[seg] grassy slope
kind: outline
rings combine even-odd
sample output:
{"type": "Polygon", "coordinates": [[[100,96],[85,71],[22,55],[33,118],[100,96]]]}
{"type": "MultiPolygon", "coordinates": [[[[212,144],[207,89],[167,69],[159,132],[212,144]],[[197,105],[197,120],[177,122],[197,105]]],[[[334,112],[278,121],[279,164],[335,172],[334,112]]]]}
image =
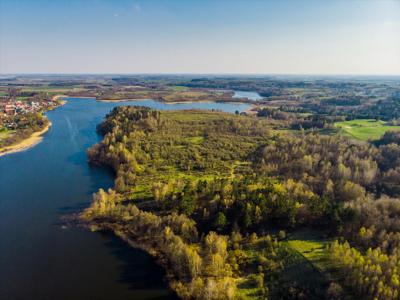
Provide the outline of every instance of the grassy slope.
{"type": "Polygon", "coordinates": [[[347,121],[335,123],[335,127],[339,128],[346,135],[353,137],[357,139],[366,141],[370,139],[373,140],[379,139],[386,131],[393,130],[400,130],[400,126],[391,126],[385,125],[385,122],[383,121],[371,119],[357,119],[355,120],[347,121]]]}
{"type": "Polygon", "coordinates": [[[0,131],[0,140],[5,139],[6,139],[12,135],[15,131],[16,130],[4,130],[0,131]]]}

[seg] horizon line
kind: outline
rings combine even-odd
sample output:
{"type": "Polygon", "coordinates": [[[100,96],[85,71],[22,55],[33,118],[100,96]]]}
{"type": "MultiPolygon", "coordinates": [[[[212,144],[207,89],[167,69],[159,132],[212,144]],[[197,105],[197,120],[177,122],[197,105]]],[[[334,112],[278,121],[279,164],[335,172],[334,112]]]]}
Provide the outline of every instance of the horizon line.
{"type": "Polygon", "coordinates": [[[215,72],[217,73],[174,72],[131,72],[88,72],[14,72],[0,72],[0,76],[5,76],[12,75],[10,76],[33,75],[144,75],[148,76],[153,75],[181,75],[188,76],[192,75],[199,76],[315,76],[334,77],[332,76],[341,77],[400,77],[400,73],[398,74],[390,74],[392,73],[384,74],[380,73],[376,74],[344,73],[221,73],[215,72]]]}

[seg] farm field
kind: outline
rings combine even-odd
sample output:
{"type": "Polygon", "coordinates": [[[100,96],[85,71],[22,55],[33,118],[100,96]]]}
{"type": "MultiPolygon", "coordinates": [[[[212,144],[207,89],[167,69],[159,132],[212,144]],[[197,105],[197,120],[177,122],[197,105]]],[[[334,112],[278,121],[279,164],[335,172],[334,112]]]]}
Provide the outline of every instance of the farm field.
{"type": "Polygon", "coordinates": [[[335,123],[335,127],[339,129],[343,133],[348,136],[354,137],[356,139],[365,141],[370,140],[376,140],[380,138],[386,132],[391,130],[400,131],[400,126],[392,126],[386,125],[386,122],[384,121],[372,119],[355,119],[355,120],[340,122],[335,123]]]}

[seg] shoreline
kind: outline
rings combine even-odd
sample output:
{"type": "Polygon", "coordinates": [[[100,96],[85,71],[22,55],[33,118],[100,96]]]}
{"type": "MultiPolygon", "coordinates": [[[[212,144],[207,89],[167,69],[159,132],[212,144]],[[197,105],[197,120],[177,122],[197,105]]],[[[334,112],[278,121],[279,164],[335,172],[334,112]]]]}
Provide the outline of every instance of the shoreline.
{"type": "MultiPolygon", "coordinates": [[[[93,99],[97,102],[111,103],[113,102],[117,103],[124,102],[147,101],[148,100],[165,104],[172,104],[170,105],[178,104],[182,104],[205,103],[211,103],[234,104],[246,104],[252,106],[250,107],[257,106],[257,104],[252,101],[251,102],[247,101],[243,101],[232,99],[232,101],[227,101],[205,100],[201,100],[195,101],[191,100],[185,101],[168,101],[150,98],[138,98],[116,99],[97,99],[96,97],[90,96],[73,96],[75,98],[89,99],[93,99]]],[[[70,97],[72,96],[65,95],[56,95],[51,99],[56,100],[60,98],[70,97]]]]}
{"type": "MultiPolygon", "coordinates": [[[[101,99],[93,98],[94,99],[96,100],[94,101],[101,102],[111,103],[114,102],[122,102],[139,101],[143,101],[150,100],[157,101],[155,100],[150,98],[138,99],[114,99],[116,100],[110,99],[101,99]]],[[[80,98],[91,98],[93,97],[77,97],[80,98]]]]}
{"type": "Polygon", "coordinates": [[[255,104],[251,104],[247,109],[243,111],[245,113],[250,116],[255,115],[257,115],[257,108],[261,107],[260,106],[255,104]]]}
{"type": "MultiPolygon", "coordinates": [[[[33,132],[28,138],[24,139],[19,142],[18,143],[0,148],[0,157],[5,155],[24,151],[29,149],[35,146],[40,143],[43,139],[45,137],[41,136],[46,133],[50,128],[52,124],[49,120],[48,123],[41,131],[33,132]]],[[[52,97],[52,101],[56,101],[60,98],[67,97],[69,96],[63,95],[56,95],[52,97]]],[[[68,101],[62,100],[60,100],[60,105],[57,106],[51,109],[52,110],[64,105],[68,101]]]]}
{"type": "Polygon", "coordinates": [[[170,104],[185,104],[202,103],[213,103],[230,104],[234,104],[232,105],[238,104],[236,105],[243,104],[248,104],[248,103],[236,101],[220,101],[204,100],[200,100],[198,101],[177,101],[163,102],[161,103],[170,104]]]}
{"type": "MultiPolygon", "coordinates": [[[[183,104],[204,103],[213,103],[232,104],[247,104],[251,106],[253,106],[253,104],[237,101],[221,101],[221,102],[209,100],[189,101],[163,101],[149,98],[141,99],[114,99],[116,100],[110,99],[97,99],[93,98],[97,101],[100,102],[105,102],[109,103],[116,102],[124,102],[145,101],[149,100],[165,104],[172,104],[170,105],[179,104],[183,104]]],[[[92,98],[90,97],[76,97],[79,98],[92,98]]]]}
{"type": "Polygon", "coordinates": [[[31,136],[23,140],[16,144],[8,146],[5,147],[0,149],[0,157],[5,155],[19,152],[27,150],[33,147],[38,144],[43,140],[43,136],[42,135],[48,131],[52,125],[53,124],[49,121],[45,128],[40,131],[32,133],[31,136]]]}
{"type": "Polygon", "coordinates": [[[138,236],[131,236],[124,228],[121,224],[115,224],[107,222],[90,221],[82,220],[80,216],[77,217],[78,225],[85,229],[92,232],[107,232],[126,243],[128,247],[141,250],[148,254],[152,259],[155,263],[163,269],[165,273],[163,278],[167,284],[167,288],[176,295],[176,291],[174,288],[177,279],[176,277],[169,267],[166,259],[162,252],[153,246],[151,241],[146,241],[146,239],[142,239],[138,236]]]}
{"type": "MultiPolygon", "coordinates": [[[[67,95],[57,94],[58,95],[54,95],[52,98],[53,101],[56,101],[60,98],[68,97],[67,95]]],[[[66,102],[63,100],[61,100],[61,103],[66,102]]]]}
{"type": "MultiPolygon", "coordinates": [[[[42,135],[48,131],[52,125],[52,124],[49,120],[49,124],[42,130],[34,133],[29,137],[13,145],[7,146],[0,148],[0,157],[9,154],[25,151],[41,142],[43,139],[42,135]]],[[[95,97],[94,100],[100,102],[118,102],[141,101],[150,100],[161,103],[174,105],[175,104],[205,103],[218,103],[220,102],[206,100],[196,101],[169,102],[160,101],[152,99],[123,99],[117,100],[107,99],[97,100],[95,97]]],[[[251,104],[244,112],[250,115],[255,112],[253,109],[258,106],[251,104]]],[[[70,97],[67,95],[56,95],[52,97],[52,101],[56,101],[61,98],[70,97]]],[[[63,105],[68,101],[64,100],[60,100],[60,105],[52,109],[55,109],[63,105]]],[[[247,104],[242,102],[222,102],[220,103],[241,104],[247,104]]],[[[93,98],[91,97],[76,97],[79,98],[93,98]]]]}

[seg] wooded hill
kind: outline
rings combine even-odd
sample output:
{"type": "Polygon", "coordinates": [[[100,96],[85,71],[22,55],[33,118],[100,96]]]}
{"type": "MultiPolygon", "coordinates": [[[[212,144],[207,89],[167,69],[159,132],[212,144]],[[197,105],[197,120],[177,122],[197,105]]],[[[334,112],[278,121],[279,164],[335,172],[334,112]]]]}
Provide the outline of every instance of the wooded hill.
{"type": "Polygon", "coordinates": [[[400,182],[400,146],[395,143],[385,144],[383,137],[379,147],[366,143],[356,143],[338,136],[326,136],[300,131],[295,134],[273,130],[268,119],[205,111],[158,111],[142,107],[119,107],[114,109],[98,127],[99,132],[104,135],[104,140],[87,151],[91,162],[111,167],[116,176],[114,189],[107,192],[101,190],[94,197],[93,203],[81,216],[93,228],[110,229],[156,256],[167,271],[171,287],[184,299],[314,299],[351,297],[369,299],[399,299],[398,256],[400,237],[398,220],[400,209],[398,197],[400,182]],[[309,272],[322,279],[306,281],[293,276],[293,262],[306,261],[307,255],[299,257],[298,242],[290,242],[291,235],[306,228],[321,231],[322,268],[316,267],[309,272]]]}

